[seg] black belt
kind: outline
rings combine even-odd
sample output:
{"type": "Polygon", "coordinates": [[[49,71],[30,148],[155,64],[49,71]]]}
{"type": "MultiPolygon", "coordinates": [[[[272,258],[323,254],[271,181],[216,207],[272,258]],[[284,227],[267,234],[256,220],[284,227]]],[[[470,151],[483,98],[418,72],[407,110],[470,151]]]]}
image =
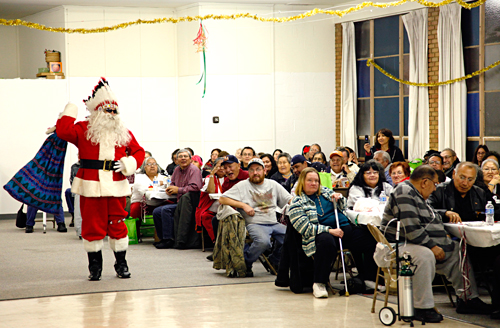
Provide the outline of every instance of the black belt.
{"type": "Polygon", "coordinates": [[[80,159],[80,168],[87,169],[93,169],[107,171],[112,171],[116,162],[116,161],[107,160],[101,161],[103,160],[96,160],[80,159]]]}

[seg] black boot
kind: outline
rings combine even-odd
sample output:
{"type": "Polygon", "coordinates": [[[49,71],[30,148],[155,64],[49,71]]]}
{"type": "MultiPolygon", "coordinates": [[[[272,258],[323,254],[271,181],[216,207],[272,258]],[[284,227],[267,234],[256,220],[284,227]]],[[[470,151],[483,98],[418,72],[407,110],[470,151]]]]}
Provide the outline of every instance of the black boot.
{"type": "Polygon", "coordinates": [[[67,232],[67,229],[64,222],[60,222],[62,223],[58,223],[57,231],[60,232],[67,232]]]}
{"type": "Polygon", "coordinates": [[[125,258],[126,254],[126,251],[122,251],[118,252],[114,252],[116,260],[114,267],[118,278],[130,278],[131,276],[130,272],[128,270],[127,262],[125,258]]]}
{"type": "Polygon", "coordinates": [[[71,224],[70,222],[69,227],[74,227],[74,213],[70,213],[72,217],[71,224]]]}
{"type": "Polygon", "coordinates": [[[91,281],[97,281],[101,280],[102,266],[102,253],[103,252],[100,251],[96,252],[88,252],[89,266],[89,270],[90,274],[88,278],[90,282],[91,281]]]}

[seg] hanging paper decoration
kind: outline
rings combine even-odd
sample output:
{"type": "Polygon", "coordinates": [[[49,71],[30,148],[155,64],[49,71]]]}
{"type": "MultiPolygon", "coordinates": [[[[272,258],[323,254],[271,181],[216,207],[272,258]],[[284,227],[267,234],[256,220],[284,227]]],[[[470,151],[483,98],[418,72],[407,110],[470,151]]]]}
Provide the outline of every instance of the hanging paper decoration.
{"type": "Polygon", "coordinates": [[[202,52],[203,52],[203,64],[204,66],[202,74],[197,84],[199,84],[203,79],[204,81],[204,87],[203,94],[202,98],[204,98],[206,90],[206,57],[205,53],[207,46],[207,33],[202,21],[200,21],[200,25],[198,33],[196,38],[193,40],[195,45],[197,46],[197,53],[202,52]]]}

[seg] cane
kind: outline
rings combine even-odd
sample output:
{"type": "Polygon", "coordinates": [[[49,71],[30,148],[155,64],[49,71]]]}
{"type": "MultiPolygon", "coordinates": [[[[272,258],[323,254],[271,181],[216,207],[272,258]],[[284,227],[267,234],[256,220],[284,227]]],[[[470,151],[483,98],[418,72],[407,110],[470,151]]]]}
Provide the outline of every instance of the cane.
{"type": "MultiPolygon", "coordinates": [[[[339,237],[339,242],[341,254],[342,263],[344,279],[345,289],[345,296],[347,297],[349,296],[347,283],[346,276],[345,266],[344,255],[343,250],[342,239],[343,238],[339,237]]],[[[336,222],[337,228],[341,229],[340,228],[338,216],[337,206],[337,202],[335,200],[335,212],[336,222]]]]}

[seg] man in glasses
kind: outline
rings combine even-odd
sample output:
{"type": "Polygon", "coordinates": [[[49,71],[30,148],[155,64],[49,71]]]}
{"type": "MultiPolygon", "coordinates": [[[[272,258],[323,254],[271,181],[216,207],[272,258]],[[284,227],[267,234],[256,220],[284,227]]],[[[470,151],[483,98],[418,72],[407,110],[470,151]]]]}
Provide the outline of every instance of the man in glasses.
{"type": "Polygon", "coordinates": [[[391,242],[395,242],[396,230],[396,223],[393,219],[401,220],[400,234],[405,245],[400,248],[400,256],[404,252],[409,252],[416,267],[413,278],[413,296],[415,313],[414,320],[430,322],[440,322],[444,317],[435,311],[432,284],[436,272],[444,275],[452,283],[457,295],[457,313],[490,314],[493,308],[479,299],[474,274],[471,270],[467,273],[469,280],[469,288],[465,298],[459,290],[464,289],[462,272],[460,266],[460,247],[457,241],[453,241],[445,229],[441,215],[425,202],[435,190],[439,182],[436,171],[428,165],[422,165],[414,169],[409,180],[398,184],[390,196],[381,224],[381,230],[386,232],[387,239],[391,242]]]}
{"type": "Polygon", "coordinates": [[[56,124],[57,134],[60,138],[76,145],[79,150],[80,162],[80,167],[73,180],[71,192],[80,195],[80,206],[82,218],[82,235],[84,247],[88,254],[90,275],[88,280],[95,281],[101,280],[103,239],[108,235],[110,248],[113,250],[116,260],[114,267],[118,278],[129,278],[130,275],[125,257],[128,246],[128,231],[124,221],[128,214],[125,210],[126,196],[131,195],[131,190],[126,176],[132,175],[143,161],[145,156],[145,152],[121,120],[117,101],[106,80],[102,77],[90,96],[84,102],[90,114],[86,120],[75,123],[78,112],[77,106],[69,102],[56,124]]]}
{"type": "MultiPolygon", "coordinates": [[[[434,193],[430,195],[428,202],[442,217],[444,222],[459,223],[463,221],[473,221],[484,220],[484,215],[476,213],[484,212],[487,201],[492,201],[491,197],[488,197],[485,191],[474,184],[478,173],[479,167],[471,162],[463,162],[458,164],[454,171],[452,180],[439,185],[434,193]]],[[[430,158],[434,160],[434,156],[430,158]]]]}

